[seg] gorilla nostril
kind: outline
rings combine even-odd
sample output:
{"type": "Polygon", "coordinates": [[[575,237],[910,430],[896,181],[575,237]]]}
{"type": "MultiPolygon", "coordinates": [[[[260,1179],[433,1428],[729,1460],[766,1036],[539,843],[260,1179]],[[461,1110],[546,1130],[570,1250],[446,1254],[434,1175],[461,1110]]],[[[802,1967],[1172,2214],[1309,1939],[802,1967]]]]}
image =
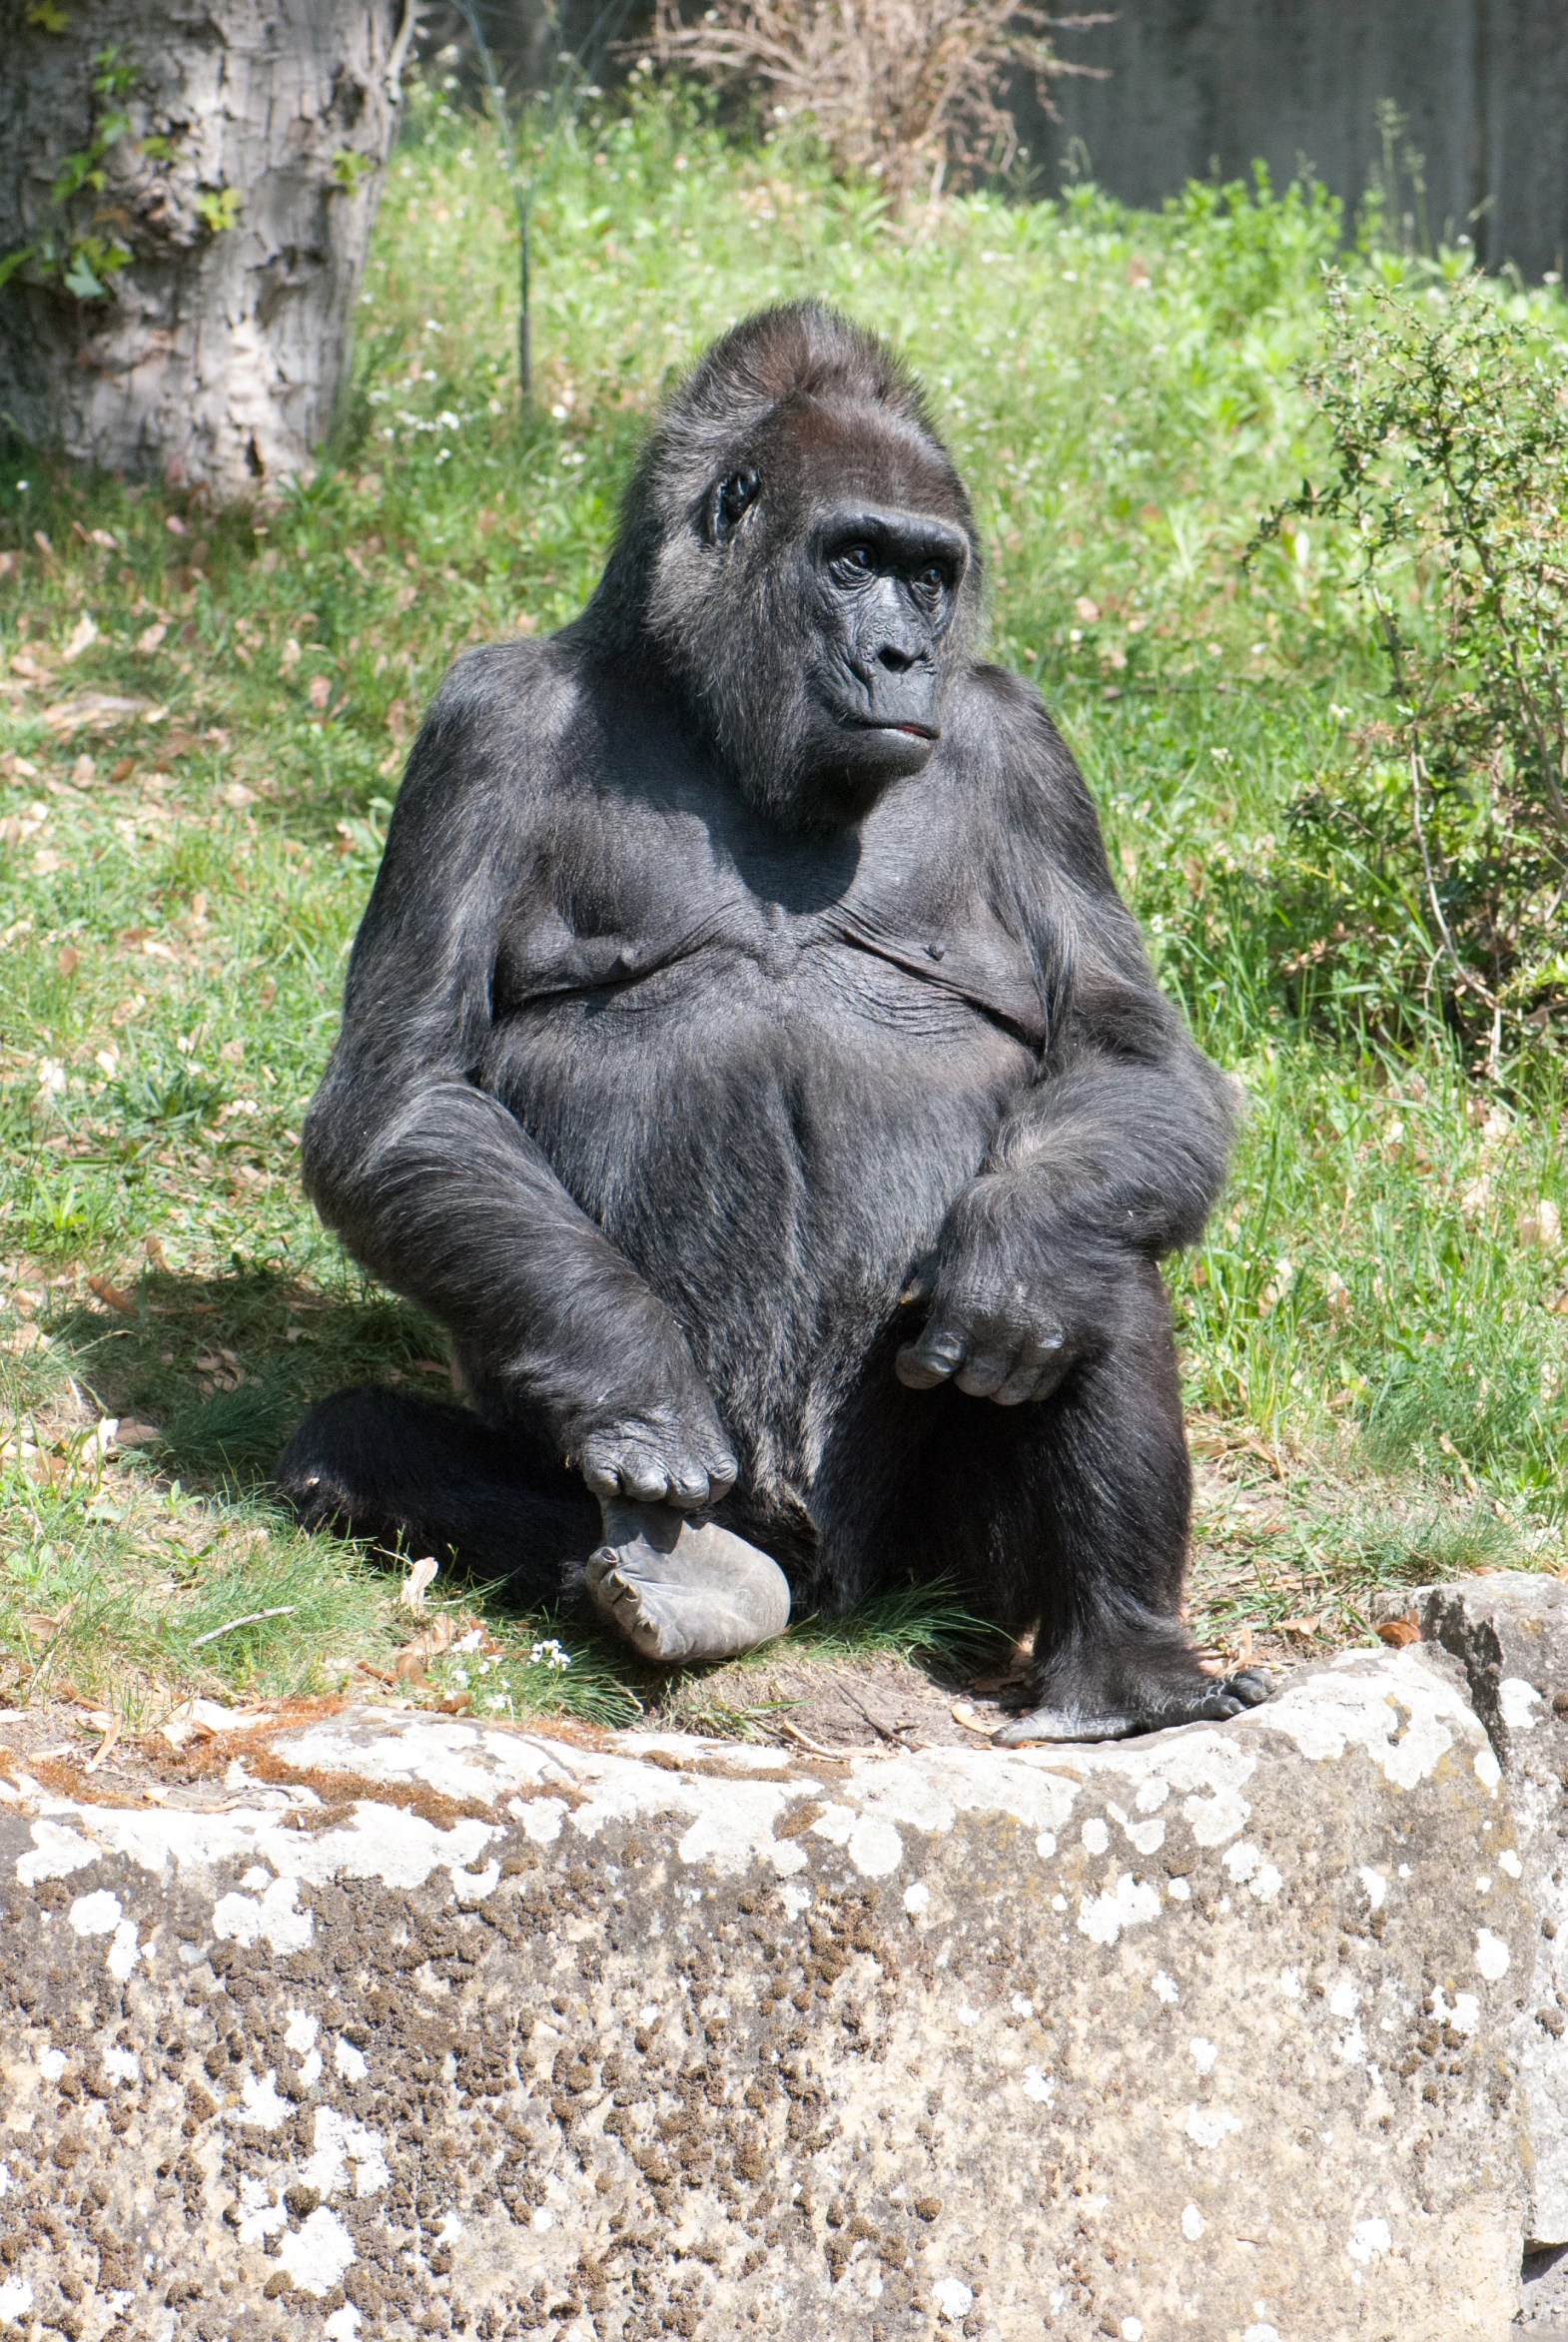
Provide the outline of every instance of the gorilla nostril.
{"type": "Polygon", "coordinates": [[[878,660],[886,669],[895,674],[903,674],[917,664],[916,656],[892,644],[886,644],[879,651],[878,660]]]}

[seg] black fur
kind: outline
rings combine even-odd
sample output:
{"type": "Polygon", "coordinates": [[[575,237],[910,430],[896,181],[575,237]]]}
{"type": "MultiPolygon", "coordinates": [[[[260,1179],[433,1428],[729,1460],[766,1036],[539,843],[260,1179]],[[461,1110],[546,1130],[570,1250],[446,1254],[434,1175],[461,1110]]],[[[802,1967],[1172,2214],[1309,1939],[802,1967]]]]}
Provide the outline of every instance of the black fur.
{"type": "Polygon", "coordinates": [[[343,1033],[304,1130],[308,1192],[360,1261],[446,1324],[478,1419],[385,1392],[345,1393],[311,1415],[279,1466],[279,1485],[305,1514],[516,1570],[535,1588],[565,1585],[594,1539],[592,1488],[703,1506],[782,1561],[802,1603],[839,1608],[910,1572],[955,1574],[1008,1624],[1038,1627],[1037,1697],[1090,1730],[1126,1729],[1240,1705],[1198,1669],[1178,1625],[1189,1496],[1176,1360],[1157,1256],[1197,1236],[1223,1177],[1232,1120],[1228,1085],[1181,1032],[1113,885],[1091,799],[1032,688],[976,658],[981,570],[966,494],[908,380],[878,342],[807,304],[751,318],[706,355],[648,443],[604,577],[582,617],[549,641],[480,648],[452,667],[416,741],[349,976],[343,1033]]]}

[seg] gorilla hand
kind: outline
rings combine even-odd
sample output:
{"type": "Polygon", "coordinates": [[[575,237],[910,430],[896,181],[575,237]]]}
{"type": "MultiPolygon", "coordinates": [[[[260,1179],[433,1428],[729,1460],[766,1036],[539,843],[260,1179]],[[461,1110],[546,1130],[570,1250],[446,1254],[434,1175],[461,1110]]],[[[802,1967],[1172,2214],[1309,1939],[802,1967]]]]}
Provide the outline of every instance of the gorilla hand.
{"type": "Polygon", "coordinates": [[[997,1198],[981,1199],[973,1188],[952,1210],[930,1267],[917,1274],[907,1299],[931,1298],[927,1318],[919,1337],[899,1349],[894,1366],[900,1381],[912,1389],[930,1389],[950,1380],[962,1391],[1008,1406],[1048,1397],[1074,1363],[1096,1346],[1107,1330],[1116,1271],[1115,1259],[1060,1241],[1048,1243],[1031,1230],[998,1226],[997,1198]]]}
{"type": "Polygon", "coordinates": [[[666,1504],[680,1511],[693,1511],[720,1500],[734,1484],[739,1467],[709,1396],[699,1385],[673,1399],[622,1412],[590,1429],[580,1440],[574,1458],[589,1489],[602,1500],[623,1497],[641,1504],[666,1504]]]}

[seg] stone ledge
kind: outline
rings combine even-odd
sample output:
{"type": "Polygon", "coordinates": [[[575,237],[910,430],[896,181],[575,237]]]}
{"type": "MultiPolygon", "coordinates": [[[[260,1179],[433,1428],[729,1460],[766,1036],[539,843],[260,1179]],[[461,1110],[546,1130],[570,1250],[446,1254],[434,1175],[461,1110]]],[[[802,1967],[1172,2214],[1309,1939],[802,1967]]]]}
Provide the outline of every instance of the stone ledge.
{"type": "MultiPolygon", "coordinates": [[[[1444,1648],[1463,1666],[1469,1695],[1505,1771],[1524,1873],[1536,1920],[1530,1965],[1521,1982],[1522,2004],[1510,2032],[1511,2052],[1525,2091],[1529,2116],[1527,2240],[1536,2248],[1568,2243],[1568,1584],[1540,1573],[1496,1571],[1451,1583],[1385,1592],[1373,1601],[1374,1620],[1409,1617],[1426,1641],[1444,1648]]],[[[1564,2326],[1568,2327],[1567,2286],[1562,2292],[1564,2326]]]]}
{"type": "Polygon", "coordinates": [[[1536,1935],[1497,1761],[1452,1660],[1416,1647],[1351,1655],[1236,1722],[1100,1748],[933,1750],[836,1762],[646,1735],[591,1752],[510,1730],[359,1710],[273,1739],[265,1785],[235,1759],[221,1812],[78,1805],[22,1783],[0,1810],[7,1927],[0,2331],[125,2338],[465,2334],[627,2342],[668,2334],[889,2342],[903,2336],[1288,2342],[1436,2342],[1504,2336],[1518,2305],[1523,2115],[1506,2050],[1536,1935]]]}

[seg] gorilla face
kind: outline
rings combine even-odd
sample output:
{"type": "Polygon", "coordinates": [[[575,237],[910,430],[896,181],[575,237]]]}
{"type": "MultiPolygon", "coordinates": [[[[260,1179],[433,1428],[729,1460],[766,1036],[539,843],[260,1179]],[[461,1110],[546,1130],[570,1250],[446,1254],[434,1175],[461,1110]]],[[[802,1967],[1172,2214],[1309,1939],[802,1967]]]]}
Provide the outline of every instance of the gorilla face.
{"type": "Polygon", "coordinates": [[[795,570],[797,679],[794,749],[797,782],[850,816],[865,809],[886,784],[922,771],[941,736],[943,663],[939,655],[952,625],[971,552],[965,530],[943,518],[862,497],[838,498],[802,513],[788,495],[773,509],[758,469],[748,464],[715,482],[708,501],[708,535],[715,548],[740,550],[741,532],[753,534],[750,563],[737,559],[736,568],[768,566],[776,585],[781,565],[795,570]]]}
{"type": "Polygon", "coordinates": [[[813,647],[806,678],[811,723],[802,744],[803,759],[824,773],[839,772],[855,797],[924,769],[941,734],[940,648],[948,632],[968,559],[968,541],[958,528],[921,514],[871,506],[849,506],[826,513],[806,541],[814,604],[813,647]]]}
{"type": "Polygon", "coordinates": [[[728,654],[711,679],[745,692],[747,709],[725,708],[727,745],[746,744],[745,767],[777,806],[785,797],[798,817],[844,821],[860,818],[887,784],[923,770],[941,737],[947,644],[972,556],[967,530],[938,512],[909,507],[898,493],[920,484],[896,476],[900,466],[869,462],[867,485],[894,491],[814,498],[809,477],[790,480],[776,462],[735,468],[714,482],[705,501],[706,542],[724,561],[707,575],[709,607],[724,614],[728,654]],[[781,752],[787,754],[789,779],[782,787],[781,752]]]}

